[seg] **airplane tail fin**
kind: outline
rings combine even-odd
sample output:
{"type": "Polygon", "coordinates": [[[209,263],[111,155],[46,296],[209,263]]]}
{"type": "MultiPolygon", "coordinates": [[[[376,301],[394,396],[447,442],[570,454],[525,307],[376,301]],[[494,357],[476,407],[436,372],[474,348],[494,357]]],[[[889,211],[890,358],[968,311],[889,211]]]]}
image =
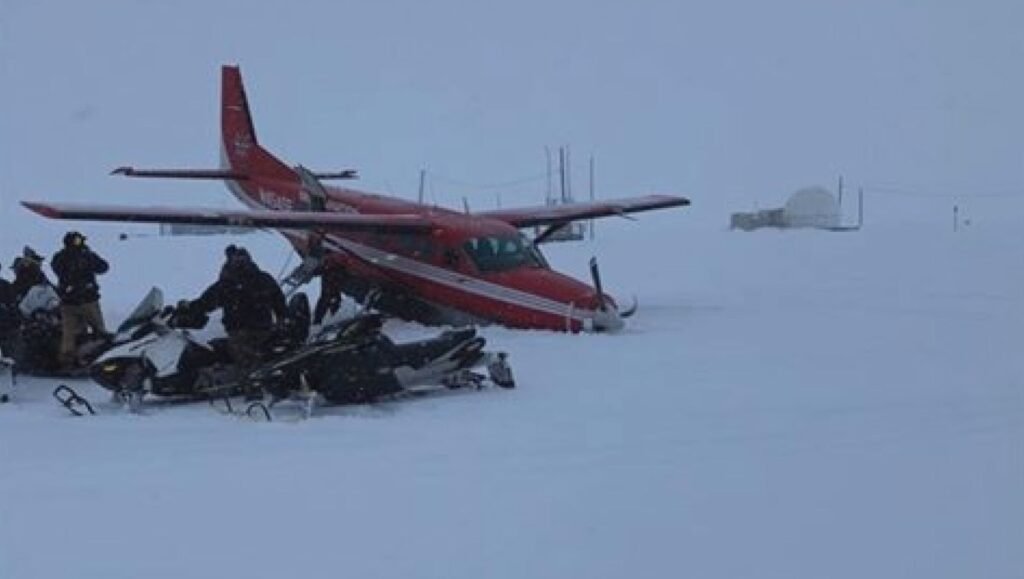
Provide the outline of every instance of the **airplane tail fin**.
{"type": "Polygon", "coordinates": [[[292,169],[260,146],[257,139],[239,67],[235,66],[222,66],[222,109],[221,113],[222,137],[222,169],[250,176],[296,182],[299,178],[292,169]]]}

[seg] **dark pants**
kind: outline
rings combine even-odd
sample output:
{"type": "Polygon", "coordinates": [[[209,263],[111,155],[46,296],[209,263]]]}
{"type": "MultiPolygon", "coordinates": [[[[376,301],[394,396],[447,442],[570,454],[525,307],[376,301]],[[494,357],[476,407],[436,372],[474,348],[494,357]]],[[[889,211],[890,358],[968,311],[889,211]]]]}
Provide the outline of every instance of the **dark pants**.
{"type": "Polygon", "coordinates": [[[272,333],[268,330],[239,329],[229,333],[227,347],[232,360],[243,375],[253,370],[263,362],[267,343],[272,333]]]}
{"type": "Polygon", "coordinates": [[[336,314],[342,302],[343,297],[342,292],[342,281],[341,274],[337,272],[329,271],[321,275],[321,288],[320,295],[314,309],[313,323],[318,324],[322,323],[328,311],[333,315],[336,314]]]}

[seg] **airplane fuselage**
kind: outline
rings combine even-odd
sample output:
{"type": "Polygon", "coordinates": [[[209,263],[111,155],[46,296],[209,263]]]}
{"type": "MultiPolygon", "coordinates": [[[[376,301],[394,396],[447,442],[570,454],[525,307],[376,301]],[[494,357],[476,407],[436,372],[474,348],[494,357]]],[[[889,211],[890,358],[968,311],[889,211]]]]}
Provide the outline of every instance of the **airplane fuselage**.
{"type": "MultiPolygon", "coordinates": [[[[327,187],[326,212],[406,215],[415,214],[428,218],[433,226],[429,234],[409,234],[292,230],[281,231],[300,254],[307,254],[313,242],[321,241],[328,252],[326,258],[345,269],[345,292],[361,298],[373,291],[379,298],[378,306],[426,323],[453,323],[494,322],[511,327],[579,331],[615,322],[602,309],[595,288],[551,269],[537,247],[517,229],[505,222],[341,187],[327,187]]],[[[228,189],[251,208],[287,211],[309,211],[310,199],[294,181],[254,180],[228,181],[228,189]]]]}

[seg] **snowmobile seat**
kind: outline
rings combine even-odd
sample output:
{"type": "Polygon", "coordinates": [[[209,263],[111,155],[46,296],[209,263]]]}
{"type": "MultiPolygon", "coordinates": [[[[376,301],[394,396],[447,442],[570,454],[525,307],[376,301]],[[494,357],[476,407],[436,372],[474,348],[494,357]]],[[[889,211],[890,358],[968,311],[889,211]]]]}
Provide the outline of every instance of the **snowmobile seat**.
{"type": "Polygon", "coordinates": [[[457,355],[461,355],[465,350],[459,347],[479,340],[479,347],[472,350],[473,354],[479,352],[483,345],[483,338],[476,338],[476,329],[471,327],[444,331],[441,335],[433,339],[402,344],[395,344],[389,340],[390,348],[389,357],[394,367],[403,366],[408,366],[412,368],[420,368],[451,351],[458,350],[457,355]]]}

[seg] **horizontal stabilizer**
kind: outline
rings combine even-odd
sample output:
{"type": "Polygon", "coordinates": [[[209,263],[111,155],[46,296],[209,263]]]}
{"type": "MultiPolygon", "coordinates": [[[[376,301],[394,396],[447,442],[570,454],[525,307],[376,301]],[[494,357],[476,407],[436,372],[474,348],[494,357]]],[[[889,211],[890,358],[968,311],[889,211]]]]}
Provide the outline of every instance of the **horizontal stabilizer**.
{"type": "Polygon", "coordinates": [[[230,210],[206,208],[137,207],[72,204],[52,204],[32,202],[21,202],[25,207],[43,216],[54,219],[149,223],[161,223],[284,229],[316,229],[355,232],[404,233],[428,234],[433,228],[432,222],[423,216],[408,214],[376,214],[368,215],[348,213],[278,211],[264,210],[230,210]]]}
{"type": "Polygon", "coordinates": [[[354,169],[347,169],[345,170],[330,172],[313,172],[313,175],[320,180],[350,180],[359,178],[358,171],[354,169]]]}
{"type": "MultiPolygon", "coordinates": [[[[139,169],[129,166],[122,166],[111,171],[111,175],[142,178],[165,178],[188,179],[217,180],[233,180],[238,181],[250,179],[247,173],[236,171],[220,169],[139,169]]],[[[340,170],[342,171],[324,172],[311,172],[318,180],[345,180],[358,179],[358,171],[353,169],[340,170]]]]}
{"type": "Polygon", "coordinates": [[[216,180],[245,180],[249,178],[246,174],[228,170],[216,169],[158,169],[154,170],[138,169],[128,166],[122,166],[113,170],[110,174],[130,177],[149,178],[207,179],[216,180]]]}

